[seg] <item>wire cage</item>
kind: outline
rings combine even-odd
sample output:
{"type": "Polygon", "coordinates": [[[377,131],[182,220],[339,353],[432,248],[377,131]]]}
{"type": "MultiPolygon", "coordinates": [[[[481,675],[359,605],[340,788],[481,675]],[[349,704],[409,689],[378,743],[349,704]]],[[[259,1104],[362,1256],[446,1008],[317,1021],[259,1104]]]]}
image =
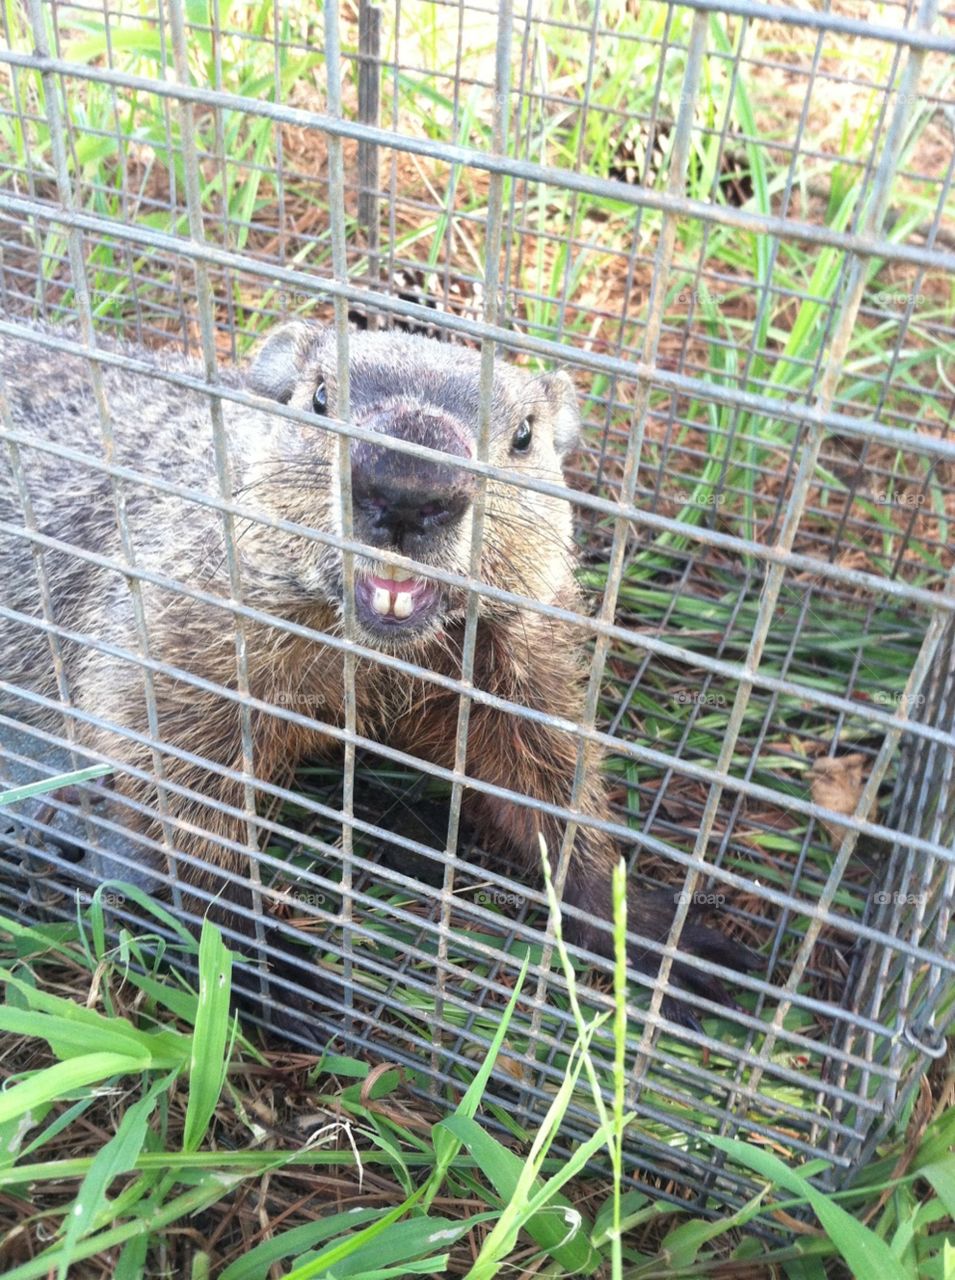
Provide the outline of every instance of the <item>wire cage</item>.
{"type": "MultiPolygon", "coordinates": [[[[102,450],[79,456],[62,437],[38,443],[3,392],[0,472],[18,506],[0,525],[0,546],[28,542],[39,574],[65,537],[31,516],[35,480],[64,458],[110,485],[119,524],[142,493],[220,512],[227,545],[239,522],[271,519],[220,470],[202,495],[174,469],[138,466],[109,400],[124,378],[149,378],[209,402],[207,456],[220,458],[222,416],[262,404],[231,370],[277,322],[300,316],[334,326],[340,362],[358,333],[399,329],[475,350],[482,372],[474,422],[490,420],[491,357],[571,372],[585,418],[582,442],[555,489],[572,503],[586,610],[575,619],[591,650],[585,699],[564,731],[605,751],[612,809],[605,820],[579,812],[580,776],[561,806],[580,831],[604,822],[638,884],[676,895],[676,924],[659,951],[667,974],[687,910],[702,903],[719,929],[765,956],[765,968],[732,979],[738,1003],[683,1026],[667,1016],[658,980],[633,978],[628,1037],[630,1174],[711,1214],[745,1202],[753,1180],[706,1141],[710,1134],[740,1135],[827,1165],[820,1182],[840,1185],[908,1105],[951,1025],[955,706],[951,521],[955,518],[953,226],[955,16],[930,0],[793,7],[737,2],[486,5],[463,0],[356,6],[130,0],[33,0],[1,11],[0,337],[32,343],[40,370],[79,357],[101,406],[102,450]]],[[[316,1035],[408,1065],[419,1085],[456,1096],[487,1049],[525,958],[530,967],[486,1101],[531,1124],[562,1084],[577,1037],[540,883],[511,875],[461,817],[462,798],[476,783],[464,754],[448,770],[366,738],[350,712],[330,732],[345,762],[305,762],[294,778],[258,778],[251,732],[238,776],[258,947],[308,932],[301,968],[339,976],[339,998],[316,996],[308,1014],[316,1035]]],[[[156,720],[154,826],[89,782],[0,811],[0,898],[7,912],[69,918],[99,887],[117,928],[138,920],[135,887],[192,911],[175,887],[176,791],[164,788],[160,769],[194,744],[167,739],[156,720]]],[[[62,698],[59,731],[37,724],[42,695],[0,669],[0,788],[104,762],[121,778],[129,762],[82,745],[98,709],[62,698]]],[[[23,613],[9,579],[0,582],[0,627],[32,627],[57,644],[102,652],[114,639],[43,609],[23,613]]],[[[256,705],[243,669],[242,627],[260,619],[235,580],[220,625],[241,638],[226,697],[297,723],[309,708],[256,705]]],[[[139,673],[145,707],[151,682],[169,669],[142,612],[138,647],[119,656],[139,673]]],[[[123,553],[110,566],[133,606],[155,578],[121,526],[123,553]]],[[[590,1015],[610,1009],[609,962],[589,957],[578,969],[578,996],[590,1015]]],[[[403,661],[356,640],[346,621],[336,641],[348,686],[358,663],[403,661]]],[[[481,644],[481,615],[497,584],[470,576],[467,636],[481,644]]],[[[561,1135],[567,1147],[593,1133],[593,1103],[582,1091],[561,1135]]],[[[443,681],[468,705],[482,705],[468,643],[460,671],[443,681]]],[[[243,981],[281,1004],[289,990],[248,958],[243,981]]],[[[591,1044],[609,1087],[614,1041],[604,1025],[591,1044]]],[[[347,415],[327,427],[347,451],[364,437],[347,415]]],[[[356,554],[346,509],[331,542],[356,554]]],[[[84,566],[97,554],[78,533],[67,549],[84,566]]],[[[201,582],[185,578],[164,588],[202,599],[201,582]]],[[[200,659],[175,677],[203,691],[200,659]]],[[[302,412],[276,404],[274,414],[301,424],[302,412]]],[[[489,476],[480,446],[470,467],[489,476]]]]}

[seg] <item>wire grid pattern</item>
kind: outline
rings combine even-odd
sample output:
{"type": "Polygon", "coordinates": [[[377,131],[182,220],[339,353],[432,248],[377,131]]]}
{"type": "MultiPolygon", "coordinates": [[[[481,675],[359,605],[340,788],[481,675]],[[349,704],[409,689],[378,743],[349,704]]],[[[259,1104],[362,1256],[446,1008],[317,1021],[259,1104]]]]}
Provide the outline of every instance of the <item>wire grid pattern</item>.
{"type": "MultiPolygon", "coordinates": [[[[693,896],[710,895],[747,936],[768,941],[768,972],[739,978],[746,1009],[694,1030],[661,1021],[662,980],[634,980],[631,1104],[640,1118],[630,1164],[667,1196],[694,1191],[702,1211],[745,1201],[752,1183],[700,1142],[700,1130],[761,1136],[807,1156],[826,1155],[837,1183],[883,1131],[942,1044],[952,1013],[952,591],[949,522],[917,520],[930,496],[952,515],[951,381],[941,376],[914,402],[892,388],[914,342],[951,342],[951,315],[918,316],[927,281],[955,270],[951,223],[952,147],[931,171],[907,147],[914,106],[951,124],[952,105],[934,90],[933,59],[955,53],[952,19],[931,3],[884,5],[883,21],[749,3],[651,6],[660,21],[626,36],[611,9],[546,13],[452,3],[422,6],[455,32],[448,129],[413,131],[399,108],[404,85],[437,86],[423,43],[403,52],[409,13],[363,6],[357,46],[342,45],[338,6],[328,5],[318,34],[273,17],[262,34],[189,21],[180,0],[160,10],[30,1],[23,31],[5,14],[3,123],[23,131],[0,190],[1,333],[23,334],[22,315],[72,322],[72,330],[31,335],[51,349],[87,356],[106,444],[113,430],[101,370],[113,366],[208,391],[218,497],[101,458],[84,463],[110,477],[137,626],[147,715],[163,842],[137,839],[157,855],[176,845],[175,786],[162,762],[189,754],[161,737],[152,681],[169,667],[152,655],[140,583],[203,595],[141,567],[124,523],[127,495],[146,487],[221,511],[233,600],[205,599],[234,618],[236,685],[216,691],[242,708],[243,771],[205,764],[241,783],[261,953],[297,932],[270,909],[284,850],[309,851],[295,909],[323,923],[346,985],[346,1007],[316,995],[316,1022],[351,1043],[431,1071],[436,1081],[467,1079],[511,991],[524,944],[542,942],[544,895],[485,863],[460,822],[469,707],[496,699],[471,685],[479,599],[513,599],[476,578],[480,514],[470,577],[427,573],[471,592],[461,678],[432,677],[462,694],[453,771],[361,739],[353,708],[356,657],[420,675],[414,663],[361,647],[346,589],[344,638],[346,690],[343,782],[289,789],[254,777],[253,710],[309,725],[293,707],[261,704],[249,694],[245,628],[264,617],[244,603],[233,528],[264,515],[230,491],[221,402],[257,403],[220,374],[269,320],[304,311],[336,325],[343,401],[339,458],[368,433],[347,422],[349,325],[397,324],[481,347],[483,386],[474,473],[519,482],[487,464],[492,358],[503,353],[562,363],[587,383],[588,434],[568,490],[540,480],[528,486],[572,498],[595,596],[592,672],[576,737],[602,745],[622,769],[611,830],[645,881],[683,889],[660,979],[693,896]],[[866,89],[878,101],[870,146],[838,163],[845,182],[866,192],[843,222],[798,213],[802,165],[812,159],[834,183],[834,157],[814,140],[813,91],[866,89]],[[782,705],[804,707],[802,737],[824,754],[861,740],[866,777],[852,814],[822,811],[805,784],[775,765],[782,705]],[[803,110],[772,138],[699,111],[714,65],[728,78],[730,101],[756,76],[797,78],[803,110]],[[726,199],[724,156],[772,154],[781,178],[768,208],[726,199]],[[790,350],[768,322],[783,306],[816,308],[823,335],[812,360],[790,350]],[[148,348],[175,338],[199,360],[193,373],[156,369],[145,356],[99,342],[111,329],[148,348]],[[747,32],[761,21],[800,30],[804,59],[747,57],[747,32]],[[257,43],[273,61],[273,84],[249,97],[228,91],[223,59],[255,56],[257,43]],[[842,34],[884,54],[884,78],[834,71],[827,41],[842,34]],[[594,87],[625,43],[637,54],[645,79],[610,108],[594,87]],[[583,85],[553,84],[541,70],[556,41],[582,39],[588,51],[583,85]],[[797,247],[830,265],[837,286],[779,284],[773,268],[797,247]],[[388,808],[420,810],[431,779],[448,789],[427,838],[389,827],[388,808]],[[620,139],[613,172],[594,174],[583,162],[587,121],[620,139]],[[308,57],[317,95],[304,106],[281,80],[280,62],[308,57]],[[748,836],[778,833],[795,829],[795,855],[761,863],[748,836]],[[891,334],[878,362],[847,359],[858,325],[891,334]],[[897,183],[920,196],[921,221],[899,236],[891,199],[897,183]],[[235,145],[230,127],[267,122],[268,162],[235,145]],[[712,325],[712,304],[743,288],[752,304],[731,326],[712,325]],[[369,952],[380,895],[385,885],[396,946],[369,952]],[[718,158],[708,198],[687,194],[707,144],[718,158]],[[111,104],[98,126],[67,106],[82,90],[111,104]],[[820,645],[846,674],[840,693],[819,686],[820,645]],[[232,207],[226,193],[269,181],[274,199],[232,207]],[[759,246],[728,273],[708,245],[759,246]],[[552,159],[540,139],[565,115],[577,122],[552,159]],[[437,220],[430,256],[407,231],[422,214],[437,220]],[[888,302],[867,276],[875,259],[900,282],[888,302]],[[130,24],[149,50],[146,68],[121,56],[130,24]],[[151,182],[141,138],[166,162],[167,186],[151,182]],[[389,1016],[410,995],[432,1005],[418,1021],[389,1016]],[[87,159],[105,147],[119,158],[108,183],[87,159]],[[865,841],[879,885],[850,876],[865,841]],[[825,820],[839,832],[826,859],[812,858],[825,820]],[[290,193],[305,189],[318,218],[295,218],[290,193]],[[879,553],[856,554],[885,530],[885,509],[898,521],[879,553]],[[85,55],[78,33],[98,32],[108,56],[85,55]],[[680,65],[680,95],[667,103],[663,69],[680,65]],[[475,22],[483,24],[487,57],[467,57],[475,22]],[[207,84],[197,77],[190,47],[209,51],[207,84]],[[307,832],[289,824],[283,801],[310,815],[307,832]],[[605,269],[621,286],[603,294],[587,285],[605,269]],[[846,617],[859,619],[858,642],[838,646],[846,617]],[[632,580],[629,569],[650,553],[653,576],[632,580]],[[890,810],[874,808],[890,778],[898,782],[890,810]],[[559,196],[567,216],[540,217],[559,196]],[[833,961],[851,944],[848,973],[833,961]],[[766,424],[782,424],[767,451],[766,424]]],[[[545,947],[491,1094],[529,1117],[547,1106],[564,1073],[575,1033],[545,947]]],[[[31,872],[28,910],[67,911],[79,870],[46,843],[52,815],[77,807],[54,796],[3,855],[31,872]]],[[[78,801],[91,845],[125,832],[82,792],[78,801]]],[[[32,620],[56,644],[71,640],[109,651],[101,636],[72,635],[51,616],[32,620]]],[[[357,552],[345,487],[341,535],[307,532],[351,556],[357,552]]],[[[0,433],[11,455],[40,447],[4,416],[0,433]]],[[[96,718],[74,708],[59,740],[84,765],[74,726],[96,718]]],[[[567,1142],[593,1131],[585,1097],[571,1111],[567,1142]]],[[[58,545],[32,523],[25,489],[22,533],[40,550],[58,545]]],[[[584,992],[588,1008],[610,1007],[597,987],[584,992]]],[[[612,1061],[609,1033],[599,1032],[594,1051],[612,1061]]],[[[395,440],[398,451],[433,458],[423,447],[395,440]]],[[[114,901],[117,920],[136,920],[126,902],[114,901]]],[[[0,691],[30,704],[0,673],[0,691]]],[[[29,730],[38,757],[50,734],[29,730]]]]}

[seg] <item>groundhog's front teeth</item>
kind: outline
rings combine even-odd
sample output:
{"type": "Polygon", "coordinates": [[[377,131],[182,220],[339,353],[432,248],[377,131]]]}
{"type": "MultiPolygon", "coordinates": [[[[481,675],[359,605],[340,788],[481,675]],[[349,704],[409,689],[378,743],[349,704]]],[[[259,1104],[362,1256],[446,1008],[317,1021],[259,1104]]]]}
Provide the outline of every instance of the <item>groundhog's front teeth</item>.
{"type": "Polygon", "coordinates": [[[411,614],[413,610],[413,598],[411,593],[407,591],[396,593],[393,604],[393,611],[396,617],[403,619],[408,618],[411,614]]]}
{"type": "Polygon", "coordinates": [[[379,562],[359,571],[355,577],[355,598],[359,621],[371,633],[392,643],[403,633],[411,636],[432,624],[440,608],[441,592],[437,587],[423,578],[408,576],[406,571],[379,562]]]}
{"type": "Polygon", "coordinates": [[[375,586],[371,600],[372,607],[376,613],[383,617],[393,613],[395,617],[402,619],[409,618],[413,610],[414,604],[412,592],[408,590],[399,591],[393,595],[387,587],[375,586]]]}
{"type": "Polygon", "coordinates": [[[414,611],[415,595],[428,585],[421,578],[403,576],[403,572],[400,568],[382,563],[374,565],[374,571],[363,576],[371,589],[369,600],[371,607],[376,614],[383,618],[390,616],[400,620],[408,619],[414,611]]]}

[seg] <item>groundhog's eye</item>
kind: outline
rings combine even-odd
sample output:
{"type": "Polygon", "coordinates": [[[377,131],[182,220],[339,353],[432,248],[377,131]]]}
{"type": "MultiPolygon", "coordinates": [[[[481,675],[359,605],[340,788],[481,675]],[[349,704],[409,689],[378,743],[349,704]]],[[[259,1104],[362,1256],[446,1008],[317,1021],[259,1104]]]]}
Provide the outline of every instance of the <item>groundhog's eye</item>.
{"type": "Polygon", "coordinates": [[[532,430],[533,422],[532,416],[527,416],[523,420],[512,438],[511,448],[513,452],[520,453],[526,453],[530,448],[533,436],[532,430]]]}
{"type": "Polygon", "coordinates": [[[320,416],[327,416],[327,387],[324,379],[320,379],[313,396],[313,409],[316,414],[320,416]]]}

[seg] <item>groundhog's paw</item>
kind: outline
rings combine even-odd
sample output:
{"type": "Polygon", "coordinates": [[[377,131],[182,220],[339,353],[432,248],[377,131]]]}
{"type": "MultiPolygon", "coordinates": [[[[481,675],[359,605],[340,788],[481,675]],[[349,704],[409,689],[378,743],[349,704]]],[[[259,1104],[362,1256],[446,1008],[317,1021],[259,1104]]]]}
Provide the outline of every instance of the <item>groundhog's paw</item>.
{"type": "MultiPolygon", "coordinates": [[[[726,978],[705,968],[675,960],[670,971],[667,991],[661,1007],[664,1014],[670,1021],[699,1029],[699,1019],[708,1012],[698,1004],[701,999],[730,1010],[739,1008],[726,978]]],[[[691,911],[680,936],[679,947],[682,952],[706,963],[739,972],[757,971],[764,967],[764,961],[758,954],[726,934],[695,919],[691,911]]],[[[673,894],[664,892],[659,894],[641,895],[634,904],[631,929],[637,934],[657,942],[665,942],[678,903],[673,894]]],[[[628,958],[635,968],[654,975],[659,969],[659,956],[649,948],[635,941],[630,945],[628,958]]]]}
{"type": "Polygon", "coordinates": [[[329,1004],[336,1009],[343,1007],[344,993],[340,986],[316,977],[314,971],[297,962],[298,956],[290,947],[288,956],[270,956],[267,1000],[263,998],[263,990],[257,977],[250,973],[242,973],[234,985],[234,1004],[241,1016],[265,1024],[271,1034],[287,1042],[297,1050],[320,1053],[326,1049],[330,1037],[328,1032],[329,1004]]]}

